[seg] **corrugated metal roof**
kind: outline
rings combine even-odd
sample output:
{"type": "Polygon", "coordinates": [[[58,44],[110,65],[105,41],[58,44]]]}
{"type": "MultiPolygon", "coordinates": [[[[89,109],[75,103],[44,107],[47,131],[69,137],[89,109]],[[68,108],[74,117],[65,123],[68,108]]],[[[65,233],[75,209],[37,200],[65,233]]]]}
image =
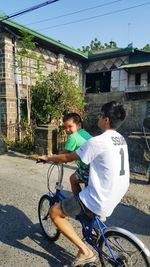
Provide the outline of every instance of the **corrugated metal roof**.
{"type": "Polygon", "coordinates": [[[150,60],[149,62],[145,62],[135,63],[131,64],[133,63],[129,64],[123,65],[117,68],[121,69],[128,68],[132,68],[143,67],[150,66],[150,60]]]}
{"type": "Polygon", "coordinates": [[[94,55],[94,52],[93,54],[89,54],[88,59],[90,61],[96,61],[104,59],[116,57],[121,56],[129,55],[129,54],[134,52],[134,48],[130,48],[129,47],[125,48],[116,48],[102,49],[101,51],[97,51],[94,55]]]}

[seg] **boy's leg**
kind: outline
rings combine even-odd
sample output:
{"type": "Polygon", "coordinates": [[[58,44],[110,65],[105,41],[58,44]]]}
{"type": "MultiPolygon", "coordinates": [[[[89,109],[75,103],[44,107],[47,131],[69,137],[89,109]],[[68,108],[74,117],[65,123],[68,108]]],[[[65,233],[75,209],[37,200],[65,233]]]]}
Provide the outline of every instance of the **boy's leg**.
{"type": "MultiPolygon", "coordinates": [[[[83,261],[86,259],[92,260],[91,259],[95,260],[93,256],[93,252],[89,249],[79,237],[75,231],[71,224],[67,219],[60,205],[61,204],[57,204],[53,206],[52,207],[50,210],[50,216],[52,220],[57,227],[63,235],[67,237],[74,245],[78,247],[79,251],[78,252],[77,258],[82,261],[83,259],[83,261]]],[[[70,203],[72,202],[69,199],[70,203]]]]}
{"type": "Polygon", "coordinates": [[[81,190],[80,182],[76,177],[76,173],[73,173],[70,177],[71,188],[73,193],[76,194],[78,194],[81,190]]]}
{"type": "Polygon", "coordinates": [[[75,194],[77,194],[82,190],[80,185],[81,183],[85,184],[85,187],[88,183],[89,173],[89,169],[84,169],[78,168],[75,173],[74,173],[70,176],[70,180],[72,191],[75,194]]]}

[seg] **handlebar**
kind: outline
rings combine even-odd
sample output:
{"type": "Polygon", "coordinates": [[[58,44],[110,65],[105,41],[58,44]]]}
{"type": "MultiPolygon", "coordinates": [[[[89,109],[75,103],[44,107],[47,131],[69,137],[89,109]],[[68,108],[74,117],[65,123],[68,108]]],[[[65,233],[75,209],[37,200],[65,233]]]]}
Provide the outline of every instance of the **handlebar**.
{"type": "Polygon", "coordinates": [[[63,164],[61,163],[57,163],[50,161],[46,162],[48,161],[42,158],[38,158],[39,155],[35,155],[34,158],[36,157],[36,164],[41,163],[45,164],[47,163],[51,164],[50,165],[47,172],[47,186],[49,191],[53,193],[53,192],[50,188],[50,178],[53,172],[54,167],[57,166],[57,179],[55,189],[58,190],[62,190],[62,188],[63,188],[61,184],[62,184],[63,174],[63,164]]]}

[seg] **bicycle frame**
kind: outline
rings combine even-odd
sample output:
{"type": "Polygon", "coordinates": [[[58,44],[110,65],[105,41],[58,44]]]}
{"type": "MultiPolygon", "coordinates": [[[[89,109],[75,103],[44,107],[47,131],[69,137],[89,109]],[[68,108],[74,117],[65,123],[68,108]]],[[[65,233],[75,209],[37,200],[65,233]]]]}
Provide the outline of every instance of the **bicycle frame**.
{"type": "MultiPolygon", "coordinates": [[[[79,221],[81,223],[83,235],[85,239],[97,252],[102,254],[106,257],[108,256],[99,248],[98,243],[99,240],[101,236],[104,240],[107,247],[112,257],[111,261],[114,262],[116,262],[116,258],[113,251],[107,241],[104,233],[107,228],[108,228],[106,224],[100,220],[99,216],[95,215],[92,219],[93,220],[89,220],[86,214],[77,215],[75,219],[79,221]],[[95,227],[99,232],[99,237],[94,237],[92,233],[92,232],[95,227]]],[[[52,198],[51,206],[55,204],[55,203],[63,200],[67,198],[60,192],[60,185],[58,184],[56,184],[56,193],[54,194],[50,191],[46,194],[52,198]]]]}

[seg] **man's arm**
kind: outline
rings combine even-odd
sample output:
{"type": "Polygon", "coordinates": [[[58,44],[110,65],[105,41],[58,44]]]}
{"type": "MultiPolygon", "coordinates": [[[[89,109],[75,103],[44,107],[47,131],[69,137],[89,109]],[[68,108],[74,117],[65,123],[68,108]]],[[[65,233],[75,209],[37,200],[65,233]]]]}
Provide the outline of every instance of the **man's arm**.
{"type": "Polygon", "coordinates": [[[71,152],[65,149],[64,148],[61,152],[60,150],[58,154],[66,154],[71,152]]]}
{"type": "Polygon", "coordinates": [[[75,152],[71,152],[71,153],[62,154],[47,156],[41,156],[37,158],[40,159],[41,159],[45,161],[46,162],[51,161],[56,163],[63,162],[61,163],[71,162],[75,160],[80,159],[80,158],[75,152]]]}

